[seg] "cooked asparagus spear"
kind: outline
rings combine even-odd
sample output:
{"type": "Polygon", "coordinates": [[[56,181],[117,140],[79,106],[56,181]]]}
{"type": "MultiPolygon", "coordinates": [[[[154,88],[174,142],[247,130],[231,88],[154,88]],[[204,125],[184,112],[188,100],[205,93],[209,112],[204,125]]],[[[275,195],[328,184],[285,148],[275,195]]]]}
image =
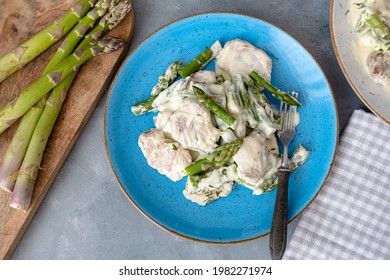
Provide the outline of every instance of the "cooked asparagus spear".
{"type": "Polygon", "coordinates": [[[222,49],[222,47],[219,41],[217,41],[208,49],[207,49],[200,54],[190,62],[182,68],[180,72],[179,73],[182,78],[183,78],[201,69],[208,64],[211,60],[217,56],[222,49]]]}
{"type": "MultiPolygon", "coordinates": [[[[22,118],[17,130],[7,150],[3,161],[0,166],[0,188],[7,190],[12,192],[17,176],[17,173],[22,162],[36,124],[40,118],[46,102],[47,95],[46,95],[26,112],[22,118]]],[[[47,65],[43,73],[43,76],[56,65],[72,53],[81,39],[83,38],[88,29],[92,28],[97,19],[104,15],[112,0],[100,0],[90,12],[72,29],[47,65]]]]}
{"type": "MultiPolygon", "coordinates": [[[[45,108],[39,121],[36,127],[20,169],[18,175],[12,195],[10,205],[12,207],[26,211],[29,207],[35,182],[40,165],[47,140],[53,127],[66,94],[66,90],[65,90],[57,94],[58,98],[56,101],[51,94],[47,100],[45,108]]],[[[125,42],[121,39],[107,37],[88,48],[78,51],[67,58],[70,66],[71,60],[79,60],[79,63],[99,54],[112,52],[122,47],[125,42]]],[[[75,71],[72,71],[69,75],[75,75],[75,71]]],[[[56,69],[62,67],[55,67],[56,69]]],[[[57,88],[59,91],[61,88],[57,88]]]]}
{"type": "Polygon", "coordinates": [[[212,153],[206,157],[202,159],[198,160],[194,162],[190,165],[185,168],[185,173],[191,176],[198,174],[211,168],[215,166],[222,166],[228,163],[234,154],[236,154],[240,147],[243,141],[241,138],[232,142],[223,145],[219,147],[212,153]]]}
{"type": "Polygon", "coordinates": [[[52,89],[89,59],[104,52],[108,52],[116,49],[124,45],[124,41],[119,39],[108,39],[106,38],[86,48],[75,52],[66,58],[63,62],[56,66],[45,75],[41,77],[24,90],[20,94],[14,101],[6,105],[0,117],[0,134],[9,127],[30,108],[43,97],[52,89]]]}
{"type": "Polygon", "coordinates": [[[159,77],[158,82],[153,88],[151,94],[153,96],[157,95],[162,91],[168,87],[177,77],[178,76],[178,72],[182,69],[182,62],[178,61],[176,61],[170,65],[164,74],[159,77]]]}
{"type": "Polygon", "coordinates": [[[287,104],[295,106],[303,106],[296,99],[289,94],[280,90],[275,87],[265,79],[258,74],[257,72],[253,71],[249,74],[249,75],[258,85],[263,87],[269,91],[273,96],[279,99],[287,104]]]}
{"type": "Polygon", "coordinates": [[[140,115],[154,109],[152,105],[154,100],[156,99],[160,92],[161,92],[167,88],[171,84],[172,84],[177,77],[179,72],[182,68],[182,63],[179,61],[175,61],[177,62],[172,63],[167,69],[164,74],[159,77],[158,82],[153,88],[151,93],[151,97],[147,100],[138,103],[132,106],[131,109],[132,113],[136,115],[140,115]]]}
{"type": "Polygon", "coordinates": [[[78,22],[95,4],[97,0],[79,0],[76,4],[69,9],[63,16],[22,44],[13,50],[0,57],[0,83],[9,76],[20,69],[25,65],[60,39],[74,27],[78,22]]]}
{"type": "Polygon", "coordinates": [[[367,7],[363,4],[361,7],[362,11],[360,15],[360,17],[357,23],[354,31],[360,33],[369,30],[374,36],[379,38],[382,39],[389,35],[390,33],[389,29],[382,21],[376,13],[371,9],[367,7]]]}
{"type": "Polygon", "coordinates": [[[247,120],[250,127],[253,128],[257,127],[258,123],[260,120],[256,112],[256,107],[255,109],[256,104],[250,97],[246,89],[243,81],[241,75],[237,74],[233,75],[232,79],[233,85],[234,83],[236,87],[235,100],[239,102],[244,110],[245,115],[246,119],[247,120]]]}
{"type": "Polygon", "coordinates": [[[260,104],[254,94],[245,88],[243,77],[237,73],[237,75],[233,75],[232,80],[236,87],[236,91],[235,95],[238,95],[237,99],[239,98],[244,111],[245,117],[250,127],[254,129],[260,130],[266,137],[270,137],[280,126],[276,121],[270,118],[267,114],[265,110],[260,104]]]}
{"type": "Polygon", "coordinates": [[[193,89],[195,94],[200,101],[212,112],[219,118],[224,121],[227,125],[232,126],[233,126],[235,122],[235,118],[228,112],[217,104],[201,89],[199,87],[193,86],[193,89]]]}

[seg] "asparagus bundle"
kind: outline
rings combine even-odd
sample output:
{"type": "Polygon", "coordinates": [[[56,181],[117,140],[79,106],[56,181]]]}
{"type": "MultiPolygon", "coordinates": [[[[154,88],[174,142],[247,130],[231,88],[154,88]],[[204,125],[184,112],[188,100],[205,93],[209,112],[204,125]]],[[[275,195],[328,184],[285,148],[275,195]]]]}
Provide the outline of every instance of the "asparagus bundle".
{"type": "MultiPolygon", "coordinates": [[[[68,91],[77,73],[77,69],[57,85],[50,94],[46,102],[46,105],[33,133],[32,137],[25,155],[17,177],[14,191],[11,200],[10,206],[22,210],[27,210],[30,203],[32,192],[46,145],[68,91]]],[[[86,48],[90,47],[90,43],[95,44],[97,43],[92,42],[106,32],[114,28],[125,16],[131,10],[131,4],[126,1],[110,1],[104,0],[100,9],[106,9],[108,4],[111,2],[109,11],[104,16],[99,23],[84,39],[77,49],[75,53],[82,51],[86,48]],[[116,6],[112,6],[114,2],[116,6]]],[[[122,46],[124,42],[121,40],[112,40],[106,44],[104,39],[97,44],[104,48],[102,52],[110,52],[122,46]]],[[[103,11],[98,11],[100,17],[103,11]]],[[[75,31],[79,30],[75,27],[75,31]]],[[[15,178],[12,182],[15,183],[15,178]]]]}
{"type": "Polygon", "coordinates": [[[101,44],[97,43],[86,49],[75,52],[69,56],[61,63],[55,67],[46,74],[42,76],[23,91],[20,94],[14,101],[6,105],[0,117],[0,134],[8,128],[20,117],[26,113],[32,106],[69,75],[79,68],[82,64],[92,57],[102,52],[101,44]]]}
{"type": "MultiPolygon", "coordinates": [[[[39,101],[24,115],[18,128],[7,150],[3,161],[0,166],[0,188],[10,192],[12,192],[17,176],[19,168],[22,162],[35,127],[41,115],[46,102],[47,94],[39,101]]],[[[110,0],[100,0],[95,6],[70,32],[47,65],[43,74],[45,74],[56,65],[72,53],[81,39],[83,38],[88,29],[92,28],[96,21],[105,14],[109,6],[116,1],[110,0]]]]}
{"type": "MultiPolygon", "coordinates": [[[[14,190],[11,199],[10,206],[22,210],[27,210],[31,200],[32,193],[44,152],[47,142],[58,116],[69,89],[78,71],[75,71],[53,89],[48,98],[41,117],[35,129],[22,164],[20,168],[14,190]]],[[[123,1],[111,9],[100,22],[100,24],[89,33],[77,49],[89,44],[94,39],[115,27],[124,17],[130,11],[131,5],[127,1],[123,1]]],[[[118,43],[113,42],[113,49],[119,48],[123,45],[123,41],[116,42],[118,43]]]]}
{"type": "MultiPolygon", "coordinates": [[[[35,181],[42,157],[43,149],[28,149],[21,167],[18,176],[11,199],[10,206],[16,208],[23,210],[27,210],[30,203],[35,181]]],[[[58,66],[54,67],[54,69],[60,78],[51,80],[58,84],[74,71],[70,71],[78,68],[83,63],[89,59],[100,54],[112,52],[122,47],[125,42],[121,39],[107,37],[88,47],[75,52],[62,63],[58,66]]],[[[42,139],[47,139],[51,131],[48,127],[52,127],[54,125],[55,119],[51,118],[43,118],[46,110],[45,109],[35,130],[36,131],[43,131],[43,133],[34,137],[35,131],[28,147],[33,147],[39,145],[42,139]]],[[[58,107],[49,96],[46,105],[51,104],[58,107]]],[[[49,74],[42,77],[43,81],[48,81],[46,78],[49,74]]]]}
{"type": "Polygon", "coordinates": [[[69,9],[62,17],[51,24],[51,25],[39,32],[31,38],[13,50],[0,57],[0,83],[9,76],[20,69],[26,64],[51,46],[59,40],[74,27],[77,23],[95,4],[97,0],[79,0],[76,4],[69,9]]]}

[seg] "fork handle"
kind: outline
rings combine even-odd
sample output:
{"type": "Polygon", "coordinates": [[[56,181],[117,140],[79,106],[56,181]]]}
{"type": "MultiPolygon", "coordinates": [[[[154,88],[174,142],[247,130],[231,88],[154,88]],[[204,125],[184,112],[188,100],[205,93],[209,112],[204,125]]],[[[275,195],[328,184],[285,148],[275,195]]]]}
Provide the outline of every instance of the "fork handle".
{"type": "Polygon", "coordinates": [[[280,168],[278,171],[278,186],[277,190],[272,223],[270,234],[269,246],[272,259],[277,260],[281,259],[284,253],[286,247],[287,237],[287,208],[288,188],[288,184],[290,172],[287,168],[280,168]]]}

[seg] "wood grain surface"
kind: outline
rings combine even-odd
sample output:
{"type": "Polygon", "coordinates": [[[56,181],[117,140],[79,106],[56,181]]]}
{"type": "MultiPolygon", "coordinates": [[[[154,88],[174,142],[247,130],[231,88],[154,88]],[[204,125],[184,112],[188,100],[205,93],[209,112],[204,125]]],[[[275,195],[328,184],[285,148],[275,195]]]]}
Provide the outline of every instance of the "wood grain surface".
{"type": "MultiPolygon", "coordinates": [[[[0,259],[9,259],[51,185],[71,149],[107,87],[111,83],[112,79],[122,60],[126,54],[134,31],[134,14],[132,10],[126,17],[122,23],[108,34],[125,39],[128,43],[124,48],[113,53],[93,58],[82,67],[71,88],[47,145],[39,174],[36,183],[30,208],[25,212],[8,207],[10,194],[0,189],[0,259]]],[[[0,0],[0,55],[4,54],[29,38],[38,31],[47,26],[55,19],[63,14],[76,0],[0,0]]],[[[35,80],[39,77],[49,59],[61,42],[59,42],[0,84],[0,107],[10,101],[35,80]]],[[[18,124],[18,122],[0,136],[0,161],[9,144],[18,124]]]]}

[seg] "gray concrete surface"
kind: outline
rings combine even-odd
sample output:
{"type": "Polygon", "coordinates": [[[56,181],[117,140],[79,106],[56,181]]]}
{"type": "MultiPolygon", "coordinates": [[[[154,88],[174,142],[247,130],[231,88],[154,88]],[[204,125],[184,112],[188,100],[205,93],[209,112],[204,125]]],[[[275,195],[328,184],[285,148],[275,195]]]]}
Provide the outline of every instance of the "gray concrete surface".
{"type": "MultiPolygon", "coordinates": [[[[107,93],[102,99],[61,170],[51,189],[44,200],[13,255],[13,259],[269,259],[268,246],[268,237],[245,243],[233,245],[216,245],[194,242],[177,237],[157,227],[135,209],[124,195],[115,180],[106,157],[103,139],[103,114],[107,93]]],[[[163,0],[132,0],[136,18],[136,27],[131,49],[135,47],[148,35],[163,25],[182,17],[201,12],[236,12],[258,17],[276,25],[288,32],[310,51],[323,69],[333,89],[338,104],[341,133],[344,128],[353,110],[364,106],[350,88],[338,65],[333,50],[329,30],[329,16],[330,2],[318,0],[276,0],[272,1],[258,0],[163,0]]],[[[296,226],[297,220],[289,225],[289,239],[296,226]]]]}

